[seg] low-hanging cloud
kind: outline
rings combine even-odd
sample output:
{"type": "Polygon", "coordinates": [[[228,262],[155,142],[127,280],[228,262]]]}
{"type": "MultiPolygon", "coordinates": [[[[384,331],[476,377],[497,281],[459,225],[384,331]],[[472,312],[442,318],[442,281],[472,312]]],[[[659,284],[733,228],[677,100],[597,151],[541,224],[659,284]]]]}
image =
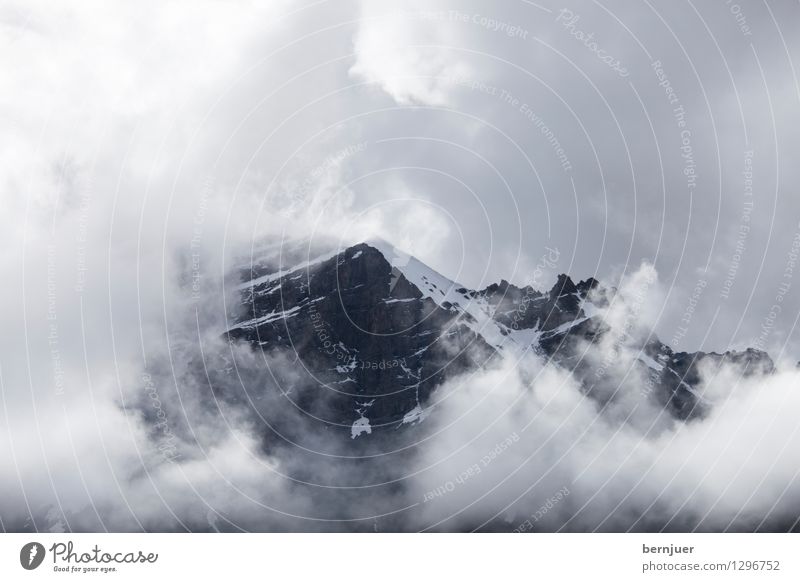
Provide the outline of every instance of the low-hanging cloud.
{"type": "Polygon", "coordinates": [[[686,422],[674,420],[656,400],[642,391],[648,378],[634,362],[643,344],[634,340],[608,344],[623,333],[631,333],[619,313],[657,309],[659,295],[651,266],[646,265],[627,279],[616,295],[617,304],[606,311],[611,328],[604,341],[586,347],[581,357],[601,362],[613,355],[606,379],[614,389],[600,399],[589,394],[570,372],[530,352],[518,361],[507,360],[499,367],[450,381],[434,394],[436,413],[431,417],[433,445],[422,447],[415,466],[412,493],[427,509],[415,526],[425,529],[514,529],[520,531],[581,531],[674,530],[725,531],[784,530],[794,527],[800,514],[800,489],[797,466],[791,461],[800,449],[800,436],[793,413],[800,402],[796,388],[800,375],[791,365],[784,365],[773,375],[747,375],[742,367],[731,363],[705,368],[699,393],[711,406],[707,417],[686,422]],[[642,287],[649,289],[646,297],[639,299],[642,287]]]}
{"type": "MultiPolygon", "coordinates": [[[[279,252],[300,242],[299,255],[311,253],[309,240],[341,247],[381,235],[450,276],[478,281],[533,266],[551,222],[554,240],[606,250],[604,226],[612,227],[608,255],[570,258],[565,244],[560,270],[593,273],[661,248],[650,227],[643,245],[628,240],[628,162],[605,121],[588,130],[601,144],[603,167],[617,186],[617,214],[603,216],[596,187],[600,177],[587,143],[563,139],[576,172],[568,177],[558,165],[538,182],[521,152],[536,151],[537,170],[553,149],[513,100],[532,106],[559,136],[583,134],[559,101],[531,80],[532,70],[556,86],[556,96],[589,94],[565,59],[545,68],[549,44],[581,56],[586,50],[550,23],[543,10],[526,17],[528,6],[480,19],[486,7],[417,4],[398,16],[389,5],[326,3],[317,6],[213,1],[137,4],[136,11],[98,3],[55,7],[43,2],[10,2],[0,8],[0,106],[6,123],[0,139],[2,325],[0,344],[0,527],[6,530],[301,530],[536,529],[551,530],[702,529],[788,529],[796,526],[797,373],[789,361],[769,376],[747,375],[735,365],[707,368],[699,391],[709,408],[703,417],[679,423],[642,392],[648,380],[638,362],[642,344],[676,307],[661,308],[698,276],[696,264],[675,283],[667,274],[683,254],[682,241],[670,241],[661,284],[652,265],[604,279],[623,282],[601,315],[611,330],[600,343],[581,346],[582,360],[605,371],[591,395],[571,373],[534,353],[450,380],[435,393],[428,417],[398,440],[332,440],[312,410],[300,410],[294,397],[321,392],[292,351],[267,351],[226,341],[223,333],[244,307],[236,287],[241,271],[264,256],[267,236],[279,252]],[[590,246],[577,236],[576,209],[589,208],[588,228],[590,246]],[[507,34],[519,22],[530,35],[507,34]]],[[[774,135],[762,124],[750,128],[756,172],[765,175],[774,135]]],[[[649,76],[633,77],[648,104],[662,103],[661,88],[649,76]]],[[[794,89],[779,60],[762,59],[770,77],[780,77],[780,96],[794,89]]],[[[632,110],[617,86],[600,79],[601,93],[614,102],[613,111],[632,110]]],[[[698,197],[704,241],[717,200],[698,197]]],[[[781,232],[779,259],[766,266],[781,278],[791,247],[781,232]]],[[[730,246],[722,246],[705,278],[729,269],[730,246]]],[[[621,42],[602,39],[633,71],[636,64],[621,42]]],[[[725,81],[711,84],[726,97],[724,112],[740,114],[725,81]]],[[[742,96],[749,112],[766,104],[754,88],[742,96]]],[[[597,112],[596,100],[568,100],[582,114],[597,112]]],[[[775,99],[777,117],[790,118],[788,99],[775,99]]],[[[711,160],[718,152],[697,137],[695,147],[711,160]]],[[[726,168],[739,179],[741,157],[737,150],[726,168]]],[[[683,103],[698,110],[699,97],[682,90],[683,103]]],[[[774,290],[758,293],[752,305],[774,300],[774,290]]],[[[690,344],[702,344],[700,314],[690,344]]],[[[657,42],[653,50],[683,60],[657,42]]],[[[684,224],[682,215],[665,219],[671,226],[684,224]]],[[[752,25],[770,26],[765,12],[752,25]]]]}

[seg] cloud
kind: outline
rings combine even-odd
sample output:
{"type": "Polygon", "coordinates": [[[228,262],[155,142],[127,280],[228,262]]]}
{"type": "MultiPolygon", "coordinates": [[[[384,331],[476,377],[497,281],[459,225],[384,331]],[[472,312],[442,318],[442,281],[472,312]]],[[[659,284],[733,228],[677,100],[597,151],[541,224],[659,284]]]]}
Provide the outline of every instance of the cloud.
{"type": "MultiPolygon", "coordinates": [[[[609,377],[618,380],[616,397],[608,402],[586,394],[573,375],[531,353],[519,361],[506,360],[500,367],[450,380],[434,394],[435,407],[426,430],[430,436],[411,470],[410,497],[425,506],[414,522],[416,527],[438,530],[502,529],[583,531],[672,530],[723,531],[786,530],[800,514],[800,486],[797,468],[788,460],[800,450],[800,433],[791,413],[798,405],[798,371],[784,368],[773,376],[744,376],[741,368],[731,364],[706,371],[700,392],[713,400],[709,417],[684,423],[670,420],[661,406],[653,406],[641,392],[644,380],[633,371],[623,348],[609,370],[609,377]]],[[[651,267],[645,266],[627,280],[631,286],[618,297],[634,309],[629,292],[653,276],[651,267]]],[[[600,361],[608,346],[601,343],[582,356],[600,361]]],[[[613,321],[617,334],[623,321],[613,321]]]]}
{"type": "Polygon", "coordinates": [[[402,11],[397,10],[392,3],[361,2],[361,23],[354,41],[356,60],[349,72],[353,77],[377,85],[397,103],[403,105],[413,104],[439,106],[450,105],[454,80],[470,77],[472,69],[467,60],[459,54],[461,39],[457,23],[449,19],[445,11],[432,10],[430,3],[422,2],[405,3],[402,11]]]}
{"type": "MultiPolygon", "coordinates": [[[[42,2],[6,2],[0,10],[0,115],[5,121],[0,140],[0,273],[3,277],[1,354],[0,511],[4,528],[144,529],[412,529],[436,525],[407,508],[477,463],[483,471],[447,495],[419,506],[445,522],[436,527],[476,527],[497,514],[509,527],[552,504],[538,523],[544,528],[642,528],[674,518],[670,526],[782,528],[798,506],[791,461],[798,445],[790,420],[797,372],[786,369],[762,382],[731,369],[709,372],[703,394],[716,405],[704,421],[677,426],[637,398],[642,379],[633,368],[639,340],[655,327],[671,338],[699,277],[709,282],[682,348],[723,348],[757,336],[789,268],[796,230],[795,170],[782,161],[794,151],[792,51],[759,40],[779,38],[768,11],[748,9],[757,51],[742,40],[723,8],[703,9],[729,66],[722,66],[684,15],[661,9],[688,52],[689,60],[651,10],[616,10],[654,58],[662,59],[690,115],[703,195],[687,196],[679,136],[666,98],[638,42],[589,2],[575,7],[584,25],[632,70],[624,84],[539,7],[460,5],[454,18],[447,3],[412,3],[402,15],[387,3],[300,5],[210,1],[200,2],[58,5],[42,2]],[[255,354],[219,340],[240,304],[233,286],[264,238],[348,244],[379,235],[467,285],[527,277],[523,265],[536,265],[545,245],[561,249],[560,270],[619,282],[621,300],[604,313],[616,333],[584,355],[591,362],[611,361],[604,388],[611,404],[602,414],[566,372],[534,358],[453,381],[441,389],[437,413],[420,426],[432,435],[412,449],[357,466],[320,434],[318,424],[288,413],[285,391],[314,390],[289,353],[255,354]],[[757,206],[731,301],[718,299],[742,223],[742,166],[745,148],[755,150],[757,206]],[[208,357],[230,359],[218,368],[238,367],[213,396],[201,364],[208,357]],[[546,136],[524,111],[536,112],[568,153],[573,171],[563,171],[546,136]],[[263,427],[265,420],[312,451],[303,453],[263,427]],[[513,37],[482,17],[530,32],[513,37]],[[642,257],[654,265],[629,276],[642,257]],[[555,505],[552,498],[564,486],[571,492],[555,505]],[[645,283],[658,269],[663,285],[645,283]],[[649,301],[635,307],[643,286],[649,301]]],[[[795,303],[790,292],[764,345],[791,353],[795,303]]],[[[779,22],[792,22],[793,8],[773,7],[779,22]]]]}

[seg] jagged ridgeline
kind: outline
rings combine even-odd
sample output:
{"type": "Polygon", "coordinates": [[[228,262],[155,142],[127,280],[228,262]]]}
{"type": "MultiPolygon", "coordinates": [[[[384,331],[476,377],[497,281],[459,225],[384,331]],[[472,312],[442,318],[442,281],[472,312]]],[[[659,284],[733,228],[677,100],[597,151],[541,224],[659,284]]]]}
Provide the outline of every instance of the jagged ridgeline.
{"type": "MultiPolygon", "coordinates": [[[[603,376],[602,364],[585,356],[586,347],[601,341],[612,330],[603,315],[615,292],[591,278],[576,284],[566,275],[560,275],[555,286],[546,292],[501,281],[482,290],[469,290],[383,241],[371,241],[340,250],[281,257],[281,261],[256,260],[242,268],[241,311],[227,333],[232,342],[244,342],[266,354],[279,350],[292,353],[292,367],[308,381],[299,383],[309,388],[283,394],[297,410],[326,425],[326,429],[352,439],[374,438],[383,431],[406,430],[436,411],[428,405],[433,391],[447,379],[491,364],[500,358],[521,358],[533,353],[573,373],[589,396],[601,400],[610,397],[608,391],[594,389],[603,376]]],[[[722,353],[676,353],[652,334],[637,347],[635,365],[646,380],[641,397],[650,399],[674,418],[685,421],[705,415],[708,406],[698,392],[701,365],[719,365],[725,360],[742,366],[744,373],[770,373],[775,369],[767,354],[754,350],[722,353]]]]}

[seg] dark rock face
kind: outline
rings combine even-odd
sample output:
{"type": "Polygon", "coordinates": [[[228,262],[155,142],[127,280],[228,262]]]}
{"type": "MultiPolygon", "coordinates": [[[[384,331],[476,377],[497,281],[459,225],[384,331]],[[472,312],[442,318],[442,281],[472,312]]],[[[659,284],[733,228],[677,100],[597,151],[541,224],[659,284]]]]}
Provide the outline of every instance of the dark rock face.
{"type": "Polygon", "coordinates": [[[355,436],[383,427],[418,421],[424,413],[423,405],[433,390],[449,375],[484,363],[496,353],[479,335],[465,324],[468,314],[457,310],[446,302],[437,303],[418,289],[375,248],[362,243],[306,269],[299,269],[275,278],[266,278],[243,289],[243,301],[247,306],[247,316],[228,332],[230,339],[248,342],[263,349],[286,348],[297,354],[299,363],[318,385],[319,391],[303,393],[295,403],[300,409],[314,411],[315,417],[355,436]]]}
{"type": "MultiPolygon", "coordinates": [[[[578,355],[581,347],[601,340],[610,330],[601,317],[594,315],[610,292],[594,293],[603,287],[593,278],[576,284],[566,275],[560,275],[555,286],[547,293],[501,281],[480,291],[464,289],[415,260],[381,244],[358,245],[298,267],[274,273],[275,267],[257,265],[242,275],[246,283],[241,286],[243,313],[227,334],[233,342],[244,342],[267,353],[280,349],[295,353],[295,366],[313,388],[286,395],[296,407],[337,433],[354,438],[423,421],[431,392],[450,376],[486,365],[516,349],[530,348],[573,372],[590,395],[598,371],[578,355]]],[[[770,373],[775,369],[767,354],[754,350],[721,354],[676,353],[656,339],[641,346],[640,363],[649,380],[643,391],[678,419],[687,420],[704,414],[707,406],[696,392],[700,366],[728,361],[742,367],[744,373],[770,373]]]]}

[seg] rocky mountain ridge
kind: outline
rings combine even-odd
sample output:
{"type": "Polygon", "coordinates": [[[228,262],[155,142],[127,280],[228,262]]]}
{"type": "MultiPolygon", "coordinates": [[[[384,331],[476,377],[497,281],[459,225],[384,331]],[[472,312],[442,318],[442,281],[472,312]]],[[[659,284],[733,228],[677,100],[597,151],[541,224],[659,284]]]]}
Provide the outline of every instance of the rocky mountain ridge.
{"type": "MultiPolygon", "coordinates": [[[[355,439],[420,423],[432,412],[431,395],[447,379],[491,364],[501,358],[519,358],[530,350],[570,371],[580,382],[585,393],[601,401],[612,396],[596,387],[603,380],[602,365],[584,356],[587,347],[602,341],[612,330],[603,315],[615,293],[593,278],[576,283],[563,274],[548,293],[502,281],[480,290],[467,289],[383,241],[371,241],[302,261],[289,269],[256,263],[243,269],[240,287],[242,310],[226,333],[232,342],[244,342],[265,353],[278,349],[294,352],[297,366],[315,388],[286,395],[293,405],[333,431],[355,439]]],[[[653,336],[638,348],[636,367],[646,380],[641,397],[651,398],[675,419],[686,421],[707,413],[707,404],[697,390],[702,366],[731,362],[742,366],[743,373],[771,373],[775,367],[767,354],[753,349],[722,354],[676,352],[653,336]]]]}

